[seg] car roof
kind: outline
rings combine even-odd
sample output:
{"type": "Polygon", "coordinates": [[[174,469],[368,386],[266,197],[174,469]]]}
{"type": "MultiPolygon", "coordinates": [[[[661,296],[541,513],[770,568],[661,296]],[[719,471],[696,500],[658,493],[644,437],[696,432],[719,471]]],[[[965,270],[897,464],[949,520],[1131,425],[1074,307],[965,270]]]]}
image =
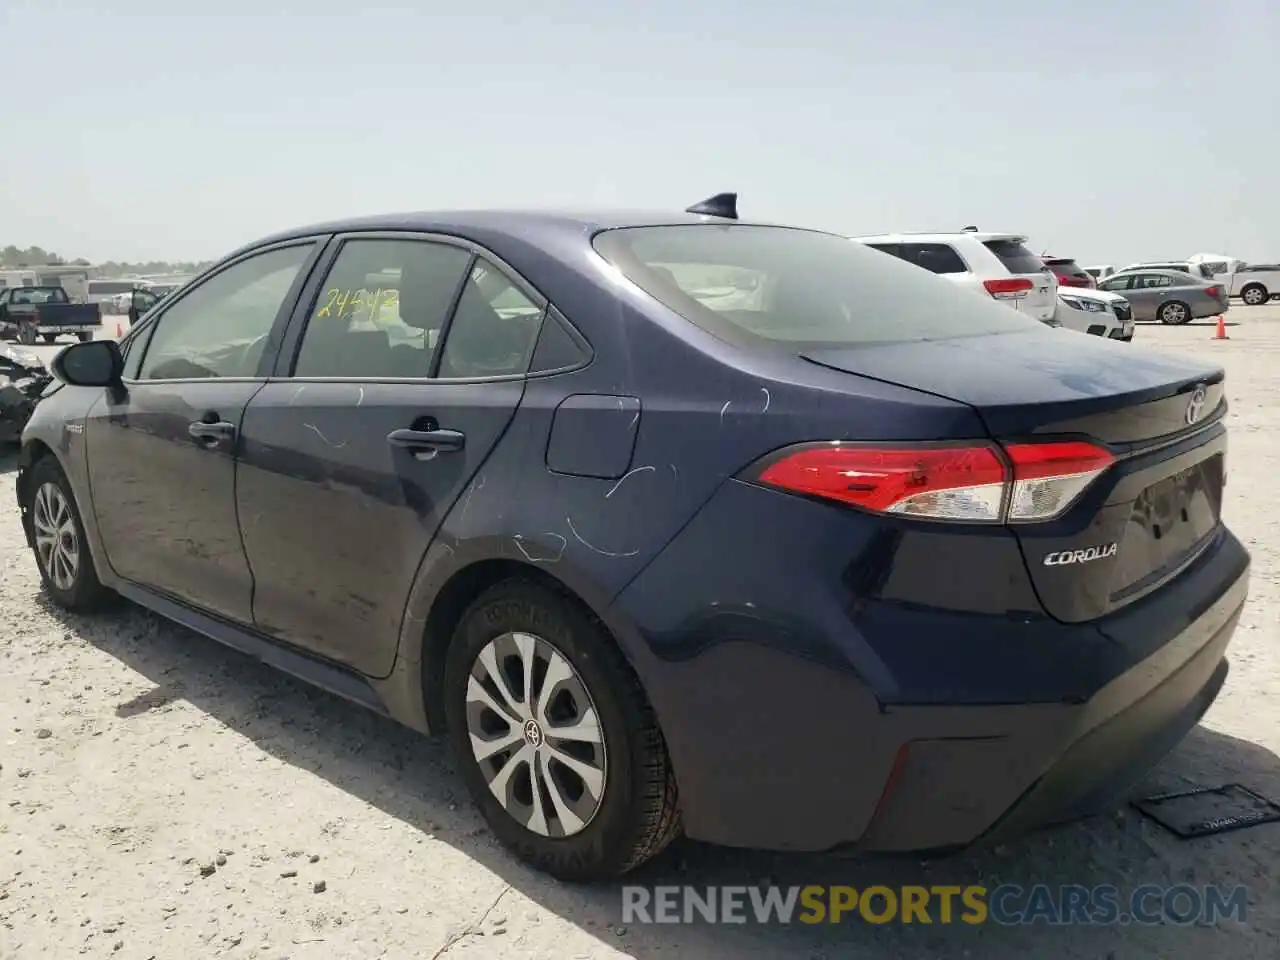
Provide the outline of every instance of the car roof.
{"type": "Polygon", "coordinates": [[[589,236],[603,230],[638,227],[707,224],[712,223],[758,226],[776,226],[802,230],[810,229],[784,224],[682,213],[667,213],[650,210],[603,209],[585,211],[520,209],[515,208],[424,211],[382,214],[311,223],[276,233],[245,245],[244,249],[320,234],[375,231],[396,231],[434,233],[467,237],[477,234],[504,234],[513,238],[562,237],[566,235],[589,236]]]}
{"type": "Polygon", "coordinates": [[[1026,234],[1010,233],[963,231],[951,232],[900,232],[884,234],[851,236],[851,238],[862,242],[950,242],[958,238],[967,238],[982,242],[1006,240],[1023,243],[1027,240],[1026,234]]]}
{"type": "Polygon", "coordinates": [[[1141,273],[1168,276],[1203,283],[1207,282],[1200,277],[1192,275],[1180,270],[1144,266],[1129,267],[1118,271],[1105,279],[1109,280],[1119,276],[1134,273],[1141,273]]]}

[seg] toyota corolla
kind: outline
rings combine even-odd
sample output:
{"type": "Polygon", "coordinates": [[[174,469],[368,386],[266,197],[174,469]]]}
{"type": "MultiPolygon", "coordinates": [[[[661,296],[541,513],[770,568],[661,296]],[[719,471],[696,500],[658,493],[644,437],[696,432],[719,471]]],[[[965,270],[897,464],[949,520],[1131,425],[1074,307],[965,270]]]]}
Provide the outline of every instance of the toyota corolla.
{"type": "Polygon", "coordinates": [[[120,340],[71,345],[51,364],[57,379],[26,426],[17,490],[27,537],[51,601],[79,612],[120,596],[423,732],[447,731],[466,785],[499,839],[535,866],[568,880],[615,876],[650,858],[679,833],[726,845],[795,850],[949,848],[1092,810],[1166,753],[1208,709],[1227,676],[1225,652],[1246,596],[1249,555],[1221,520],[1227,451],[1223,371],[1197,362],[1061,332],[838,235],[738,220],[734,196],[722,195],[679,215],[430,213],[351,220],[293,230],[237,250],[155,307],[120,340]]]}

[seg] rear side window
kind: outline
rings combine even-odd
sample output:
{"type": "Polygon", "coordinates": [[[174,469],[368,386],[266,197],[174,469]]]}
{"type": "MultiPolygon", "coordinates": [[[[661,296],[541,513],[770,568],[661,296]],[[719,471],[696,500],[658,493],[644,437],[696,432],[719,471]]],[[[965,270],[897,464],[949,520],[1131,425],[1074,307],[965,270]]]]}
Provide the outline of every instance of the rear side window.
{"type": "Polygon", "coordinates": [[[913,263],[936,274],[959,274],[968,272],[968,267],[951,245],[940,243],[902,243],[900,257],[908,262],[913,263]]]}
{"type": "Polygon", "coordinates": [[[526,373],[542,321],[543,310],[513,284],[505,274],[483,259],[477,259],[472,267],[446,335],[438,375],[442,378],[467,378],[517,375],[526,373]]]}
{"type": "Polygon", "coordinates": [[[984,242],[984,246],[1013,274],[1031,274],[1043,272],[1045,268],[1042,260],[1018,240],[991,240],[984,242]]]}
{"type": "Polygon", "coordinates": [[[843,237],[804,229],[738,224],[692,224],[615,229],[599,233],[593,241],[597,252],[643,290],[690,322],[722,339],[754,346],[840,346],[953,338],[1043,328],[1037,321],[929,275],[915,266],[843,237]]]}

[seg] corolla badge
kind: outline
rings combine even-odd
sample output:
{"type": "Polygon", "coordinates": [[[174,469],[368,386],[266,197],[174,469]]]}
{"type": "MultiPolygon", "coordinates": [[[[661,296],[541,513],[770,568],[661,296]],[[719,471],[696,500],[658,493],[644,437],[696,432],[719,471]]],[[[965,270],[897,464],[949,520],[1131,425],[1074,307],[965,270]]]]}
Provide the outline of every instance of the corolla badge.
{"type": "Polygon", "coordinates": [[[1188,425],[1194,424],[1203,416],[1207,398],[1207,391],[1205,385],[1198,385],[1193,393],[1186,409],[1185,418],[1188,425]]]}
{"type": "Polygon", "coordinates": [[[1044,559],[1043,564],[1047,566],[1077,564],[1090,562],[1115,556],[1119,550],[1116,541],[1105,545],[1093,546],[1085,549],[1054,552],[1047,554],[1044,559]]]}

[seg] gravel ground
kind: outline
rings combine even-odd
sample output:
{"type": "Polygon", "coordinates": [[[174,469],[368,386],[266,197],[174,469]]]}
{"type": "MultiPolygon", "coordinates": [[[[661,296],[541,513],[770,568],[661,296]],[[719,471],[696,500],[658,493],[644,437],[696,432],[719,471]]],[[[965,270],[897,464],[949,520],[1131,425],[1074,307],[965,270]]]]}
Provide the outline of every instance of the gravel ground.
{"type": "MultiPolygon", "coordinates": [[[[0,468],[0,957],[98,957],[441,958],[655,958],[872,957],[1236,958],[1280,956],[1279,826],[1262,826],[1191,843],[1180,840],[1126,811],[1010,843],[937,861],[791,857],[715,849],[682,841],[635,877],[643,884],[704,884],[1111,883],[1125,891],[1144,883],[1245,884],[1251,891],[1246,925],[1133,927],[869,926],[622,926],[618,889],[566,887],[524,869],[498,849],[470,805],[442,747],[134,608],[93,620],[65,617],[47,606],[12,503],[13,459],[5,456],[0,468]]],[[[1227,519],[1254,551],[1252,593],[1233,647],[1233,669],[1224,692],[1203,723],[1151,778],[1155,789],[1238,781],[1280,799],[1280,483],[1280,406],[1273,396],[1280,362],[1280,305],[1231,310],[1230,341],[1213,343],[1211,325],[1138,329],[1140,344],[1219,360],[1228,370],[1232,439],[1227,519]]]]}

